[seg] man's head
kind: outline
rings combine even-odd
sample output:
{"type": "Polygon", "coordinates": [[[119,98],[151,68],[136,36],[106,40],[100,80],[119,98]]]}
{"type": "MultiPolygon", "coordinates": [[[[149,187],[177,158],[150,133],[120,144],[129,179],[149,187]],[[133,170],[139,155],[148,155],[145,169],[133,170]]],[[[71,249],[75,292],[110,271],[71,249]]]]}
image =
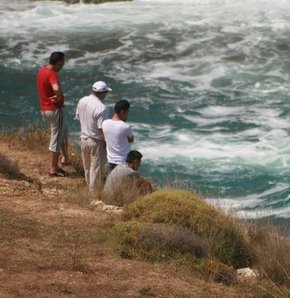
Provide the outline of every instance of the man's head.
{"type": "Polygon", "coordinates": [[[112,89],[108,87],[106,83],[103,81],[98,81],[93,84],[92,89],[93,94],[94,94],[100,99],[104,99],[106,97],[107,93],[107,92],[112,91],[112,89]]]}
{"type": "Polygon", "coordinates": [[[120,100],[115,104],[114,111],[119,117],[121,120],[126,121],[127,121],[127,119],[130,107],[130,103],[126,100],[120,100]]]}
{"type": "Polygon", "coordinates": [[[58,72],[61,70],[64,65],[65,61],[65,56],[63,52],[53,52],[50,56],[49,60],[49,64],[53,66],[54,70],[58,72]]]}
{"type": "Polygon", "coordinates": [[[139,151],[135,150],[131,150],[128,154],[126,159],[126,163],[127,163],[129,167],[136,171],[138,170],[141,164],[141,160],[143,156],[142,155],[139,151]]]}

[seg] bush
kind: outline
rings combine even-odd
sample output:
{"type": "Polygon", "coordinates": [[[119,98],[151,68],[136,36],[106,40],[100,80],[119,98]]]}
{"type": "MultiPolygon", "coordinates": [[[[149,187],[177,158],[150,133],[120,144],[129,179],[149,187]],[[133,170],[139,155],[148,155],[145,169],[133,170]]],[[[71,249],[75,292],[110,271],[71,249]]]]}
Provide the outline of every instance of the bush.
{"type": "Polygon", "coordinates": [[[225,215],[213,207],[209,205],[199,197],[190,192],[176,189],[167,189],[158,191],[139,199],[126,207],[124,209],[123,220],[133,220],[148,223],[160,223],[179,226],[189,229],[206,241],[207,246],[212,259],[215,258],[224,263],[237,268],[245,267],[251,265],[251,257],[243,231],[233,219],[225,215]]]}
{"type": "Polygon", "coordinates": [[[133,221],[133,222],[120,223],[115,228],[115,237],[121,245],[121,255],[126,258],[145,258],[152,261],[174,260],[184,254],[194,258],[200,258],[205,256],[207,251],[204,242],[190,230],[180,226],[171,226],[163,224],[147,224],[133,221]]]}

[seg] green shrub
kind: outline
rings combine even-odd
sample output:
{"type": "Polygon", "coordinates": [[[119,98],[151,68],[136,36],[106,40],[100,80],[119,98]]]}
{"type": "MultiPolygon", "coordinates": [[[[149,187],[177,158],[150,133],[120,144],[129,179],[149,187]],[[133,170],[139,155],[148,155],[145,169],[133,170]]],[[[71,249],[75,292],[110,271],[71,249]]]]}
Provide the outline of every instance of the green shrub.
{"type": "Polygon", "coordinates": [[[204,242],[190,230],[180,226],[173,226],[162,224],[147,224],[133,221],[131,222],[119,223],[115,228],[115,238],[121,245],[121,255],[126,258],[144,258],[152,261],[173,260],[178,258],[183,255],[187,255],[194,258],[200,258],[205,256],[207,251],[204,242]]]}
{"type": "Polygon", "coordinates": [[[189,229],[206,241],[209,252],[212,258],[216,258],[222,262],[236,268],[245,267],[251,265],[251,257],[243,231],[234,220],[208,204],[199,197],[191,192],[175,189],[166,189],[155,192],[140,199],[125,207],[123,217],[124,220],[133,220],[148,223],[160,223],[179,226],[189,229]]]}

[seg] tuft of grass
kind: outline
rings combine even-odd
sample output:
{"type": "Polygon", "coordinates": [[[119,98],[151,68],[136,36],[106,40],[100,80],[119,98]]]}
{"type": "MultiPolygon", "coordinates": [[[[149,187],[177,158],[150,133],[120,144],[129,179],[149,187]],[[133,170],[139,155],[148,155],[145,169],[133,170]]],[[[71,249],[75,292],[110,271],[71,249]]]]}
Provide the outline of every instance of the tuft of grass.
{"type": "Polygon", "coordinates": [[[233,267],[227,265],[217,260],[207,259],[205,259],[202,263],[202,272],[205,278],[209,280],[212,280],[216,282],[223,283],[228,285],[233,284],[237,282],[236,273],[236,272],[233,267]]]}
{"type": "Polygon", "coordinates": [[[114,237],[121,246],[121,256],[131,259],[132,258],[144,258],[151,261],[166,261],[178,259],[183,255],[186,255],[194,259],[204,257],[207,253],[206,247],[202,240],[189,229],[179,226],[173,226],[162,224],[149,224],[133,221],[131,222],[122,222],[116,225],[114,232],[114,237]]]}
{"type": "Polygon", "coordinates": [[[113,196],[109,196],[104,194],[102,195],[102,199],[105,203],[110,204],[111,204],[122,207],[131,203],[135,201],[139,198],[143,196],[142,191],[136,184],[132,184],[128,185],[124,185],[116,190],[113,196]]]}
{"type": "Polygon", "coordinates": [[[42,124],[29,122],[25,127],[18,130],[14,132],[9,132],[8,134],[2,133],[1,137],[6,140],[14,147],[25,150],[35,150],[42,151],[47,150],[49,142],[50,135],[46,128],[42,124]]]}
{"type": "Polygon", "coordinates": [[[143,197],[124,208],[123,220],[128,221],[135,221],[149,223],[161,223],[171,225],[175,225],[190,229],[192,231],[206,242],[211,258],[215,258],[224,263],[235,268],[240,268],[249,266],[252,262],[252,258],[243,229],[231,218],[208,204],[199,197],[191,192],[177,189],[164,189],[143,197]]]}
{"type": "Polygon", "coordinates": [[[269,280],[273,285],[276,284],[284,285],[290,288],[290,246],[289,229],[282,229],[265,222],[261,224],[260,222],[249,225],[248,232],[251,244],[251,249],[254,253],[255,257],[255,265],[260,273],[260,276],[269,280]]]}
{"type": "Polygon", "coordinates": [[[0,174],[1,174],[5,177],[9,178],[10,179],[19,179],[23,176],[19,169],[18,164],[16,161],[13,161],[11,160],[2,153],[0,153],[0,174]]]}

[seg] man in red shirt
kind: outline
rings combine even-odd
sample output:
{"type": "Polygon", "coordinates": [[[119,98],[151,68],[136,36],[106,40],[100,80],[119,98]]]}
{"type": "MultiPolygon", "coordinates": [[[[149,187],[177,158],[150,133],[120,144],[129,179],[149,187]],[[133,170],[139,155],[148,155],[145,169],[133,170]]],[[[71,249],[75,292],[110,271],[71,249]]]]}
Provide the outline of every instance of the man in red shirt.
{"type": "Polygon", "coordinates": [[[58,73],[64,65],[65,61],[64,53],[60,52],[53,52],[50,57],[48,65],[42,67],[37,74],[37,85],[40,101],[40,106],[43,117],[49,122],[51,129],[51,135],[49,149],[51,152],[51,165],[49,171],[49,176],[66,176],[66,172],[62,169],[58,167],[58,164],[60,153],[62,153],[61,159],[61,163],[65,165],[68,161],[67,152],[67,128],[64,119],[64,113],[63,109],[64,105],[64,97],[60,85],[58,73]]]}

